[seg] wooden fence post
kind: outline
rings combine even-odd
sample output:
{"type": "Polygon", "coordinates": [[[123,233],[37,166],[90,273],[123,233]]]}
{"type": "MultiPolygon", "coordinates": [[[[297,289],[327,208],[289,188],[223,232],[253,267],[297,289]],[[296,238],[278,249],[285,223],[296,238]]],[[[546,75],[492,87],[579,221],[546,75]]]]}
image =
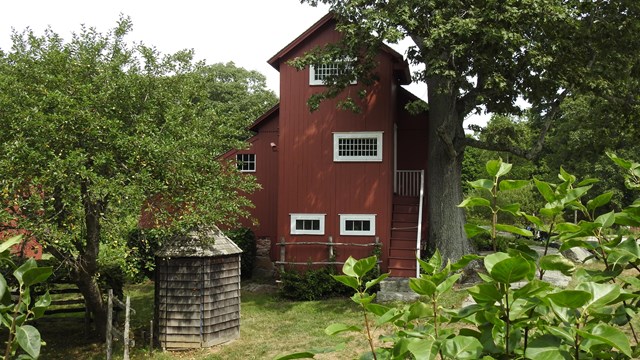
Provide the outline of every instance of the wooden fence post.
{"type": "Polygon", "coordinates": [[[381,253],[381,246],[380,241],[378,236],[376,236],[375,239],[375,243],[374,247],[375,251],[374,252],[378,259],[377,258],[376,264],[376,268],[379,275],[380,273],[380,259],[382,254],[381,253]]]}
{"type": "Polygon", "coordinates": [[[107,315],[106,334],[106,359],[111,360],[112,356],[112,333],[113,311],[113,290],[109,288],[108,293],[107,315]]]}
{"type": "Polygon", "coordinates": [[[280,260],[281,262],[280,267],[280,271],[283,272],[284,272],[284,262],[286,261],[286,257],[285,240],[284,236],[281,236],[280,241],[280,260]]]}
{"type": "Polygon", "coordinates": [[[150,320],[150,334],[149,345],[149,349],[150,353],[153,352],[153,348],[154,340],[153,341],[154,333],[154,329],[153,331],[154,326],[153,324],[153,320],[150,320]]]}
{"type": "Polygon", "coordinates": [[[334,262],[335,260],[335,256],[333,244],[333,240],[332,236],[329,236],[328,238],[329,246],[328,244],[329,252],[329,260],[330,262],[334,262]]]}
{"type": "Polygon", "coordinates": [[[130,314],[130,297],[128,296],[126,297],[125,316],[124,332],[123,336],[124,350],[123,360],[129,360],[129,336],[130,314]]]}

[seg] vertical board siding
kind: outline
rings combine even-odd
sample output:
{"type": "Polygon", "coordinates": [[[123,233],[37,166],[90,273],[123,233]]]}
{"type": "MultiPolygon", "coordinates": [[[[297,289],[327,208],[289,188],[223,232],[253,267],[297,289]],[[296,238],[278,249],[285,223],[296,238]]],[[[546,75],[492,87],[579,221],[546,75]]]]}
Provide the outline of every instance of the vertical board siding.
{"type": "Polygon", "coordinates": [[[215,345],[239,337],[240,315],[240,259],[237,255],[209,258],[183,258],[161,259],[157,260],[156,275],[156,322],[158,339],[162,348],[196,348],[215,345]]]}
{"type": "MultiPolygon", "coordinates": [[[[315,47],[337,42],[341,37],[331,22],[311,36],[298,48],[283,59],[280,66],[281,82],[280,132],[281,150],[279,154],[279,170],[278,237],[284,237],[289,241],[326,241],[331,235],[334,242],[371,242],[371,237],[341,236],[339,214],[376,214],[376,234],[383,243],[389,238],[391,219],[393,175],[393,136],[395,109],[392,93],[394,83],[392,62],[388,55],[381,53],[379,57],[378,82],[367,90],[367,96],[362,100],[358,100],[358,92],[363,89],[362,85],[350,86],[340,98],[324,101],[316,111],[311,112],[306,102],[312,94],[324,90],[323,86],[310,86],[308,69],[299,71],[286,64],[287,61],[315,47]],[[383,162],[333,162],[333,132],[383,131],[383,162]],[[325,213],[325,234],[321,236],[290,235],[290,213],[325,213]],[[353,97],[361,108],[361,113],[336,109],[337,102],[347,96],[353,97]]],[[[287,250],[287,261],[326,261],[327,247],[297,246],[287,250]]],[[[344,261],[348,256],[361,257],[371,255],[371,249],[356,247],[337,249],[337,261],[344,261]]],[[[385,269],[386,255],[383,244],[382,261],[385,269]]],[[[272,253],[272,257],[277,257],[277,251],[272,253]]]]}

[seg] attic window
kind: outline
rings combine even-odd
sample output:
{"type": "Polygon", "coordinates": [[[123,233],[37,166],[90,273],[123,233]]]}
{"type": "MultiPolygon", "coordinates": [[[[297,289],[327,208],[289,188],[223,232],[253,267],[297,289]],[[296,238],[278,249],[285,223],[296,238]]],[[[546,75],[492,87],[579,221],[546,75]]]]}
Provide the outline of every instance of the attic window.
{"type": "Polygon", "coordinates": [[[382,162],[382,132],[349,132],[347,133],[334,133],[334,162],[382,162]]]}
{"type": "Polygon", "coordinates": [[[292,235],[324,235],[325,221],[325,214],[307,214],[300,213],[296,214],[290,214],[291,220],[291,226],[290,231],[292,235]]]}
{"type": "Polygon", "coordinates": [[[254,154],[237,154],[236,157],[237,165],[238,169],[242,172],[255,172],[256,170],[256,155],[254,154]]]}
{"type": "MultiPolygon", "coordinates": [[[[340,75],[351,72],[352,68],[351,64],[351,60],[344,60],[342,61],[337,61],[329,63],[310,65],[309,71],[310,81],[310,85],[326,85],[327,82],[331,77],[340,75]]],[[[353,80],[349,83],[353,85],[357,83],[357,80],[353,80]]]]}

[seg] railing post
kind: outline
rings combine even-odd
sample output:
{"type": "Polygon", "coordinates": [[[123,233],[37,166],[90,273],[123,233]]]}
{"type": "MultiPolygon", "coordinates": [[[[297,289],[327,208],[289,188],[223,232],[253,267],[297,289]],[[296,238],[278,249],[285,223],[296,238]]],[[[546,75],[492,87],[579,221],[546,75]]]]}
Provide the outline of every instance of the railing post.
{"type": "Polygon", "coordinates": [[[281,261],[280,267],[280,271],[283,272],[284,272],[284,264],[286,257],[285,240],[284,236],[281,236],[280,241],[280,263],[281,261]]]}
{"type": "Polygon", "coordinates": [[[416,256],[416,277],[419,278],[420,276],[420,268],[418,260],[421,257],[422,225],[424,194],[424,170],[420,170],[420,178],[419,201],[418,222],[417,233],[416,256]]]}

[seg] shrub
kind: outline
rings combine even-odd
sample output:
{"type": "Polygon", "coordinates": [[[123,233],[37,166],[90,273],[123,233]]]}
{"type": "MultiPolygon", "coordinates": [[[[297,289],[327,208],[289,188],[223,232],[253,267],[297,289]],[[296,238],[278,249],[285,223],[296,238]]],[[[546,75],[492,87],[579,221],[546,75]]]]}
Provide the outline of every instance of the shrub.
{"type": "Polygon", "coordinates": [[[243,252],[241,256],[241,279],[249,279],[252,277],[256,256],[256,240],[255,235],[251,229],[247,228],[238,228],[226,232],[226,235],[237,245],[241,248],[243,252]]]}

